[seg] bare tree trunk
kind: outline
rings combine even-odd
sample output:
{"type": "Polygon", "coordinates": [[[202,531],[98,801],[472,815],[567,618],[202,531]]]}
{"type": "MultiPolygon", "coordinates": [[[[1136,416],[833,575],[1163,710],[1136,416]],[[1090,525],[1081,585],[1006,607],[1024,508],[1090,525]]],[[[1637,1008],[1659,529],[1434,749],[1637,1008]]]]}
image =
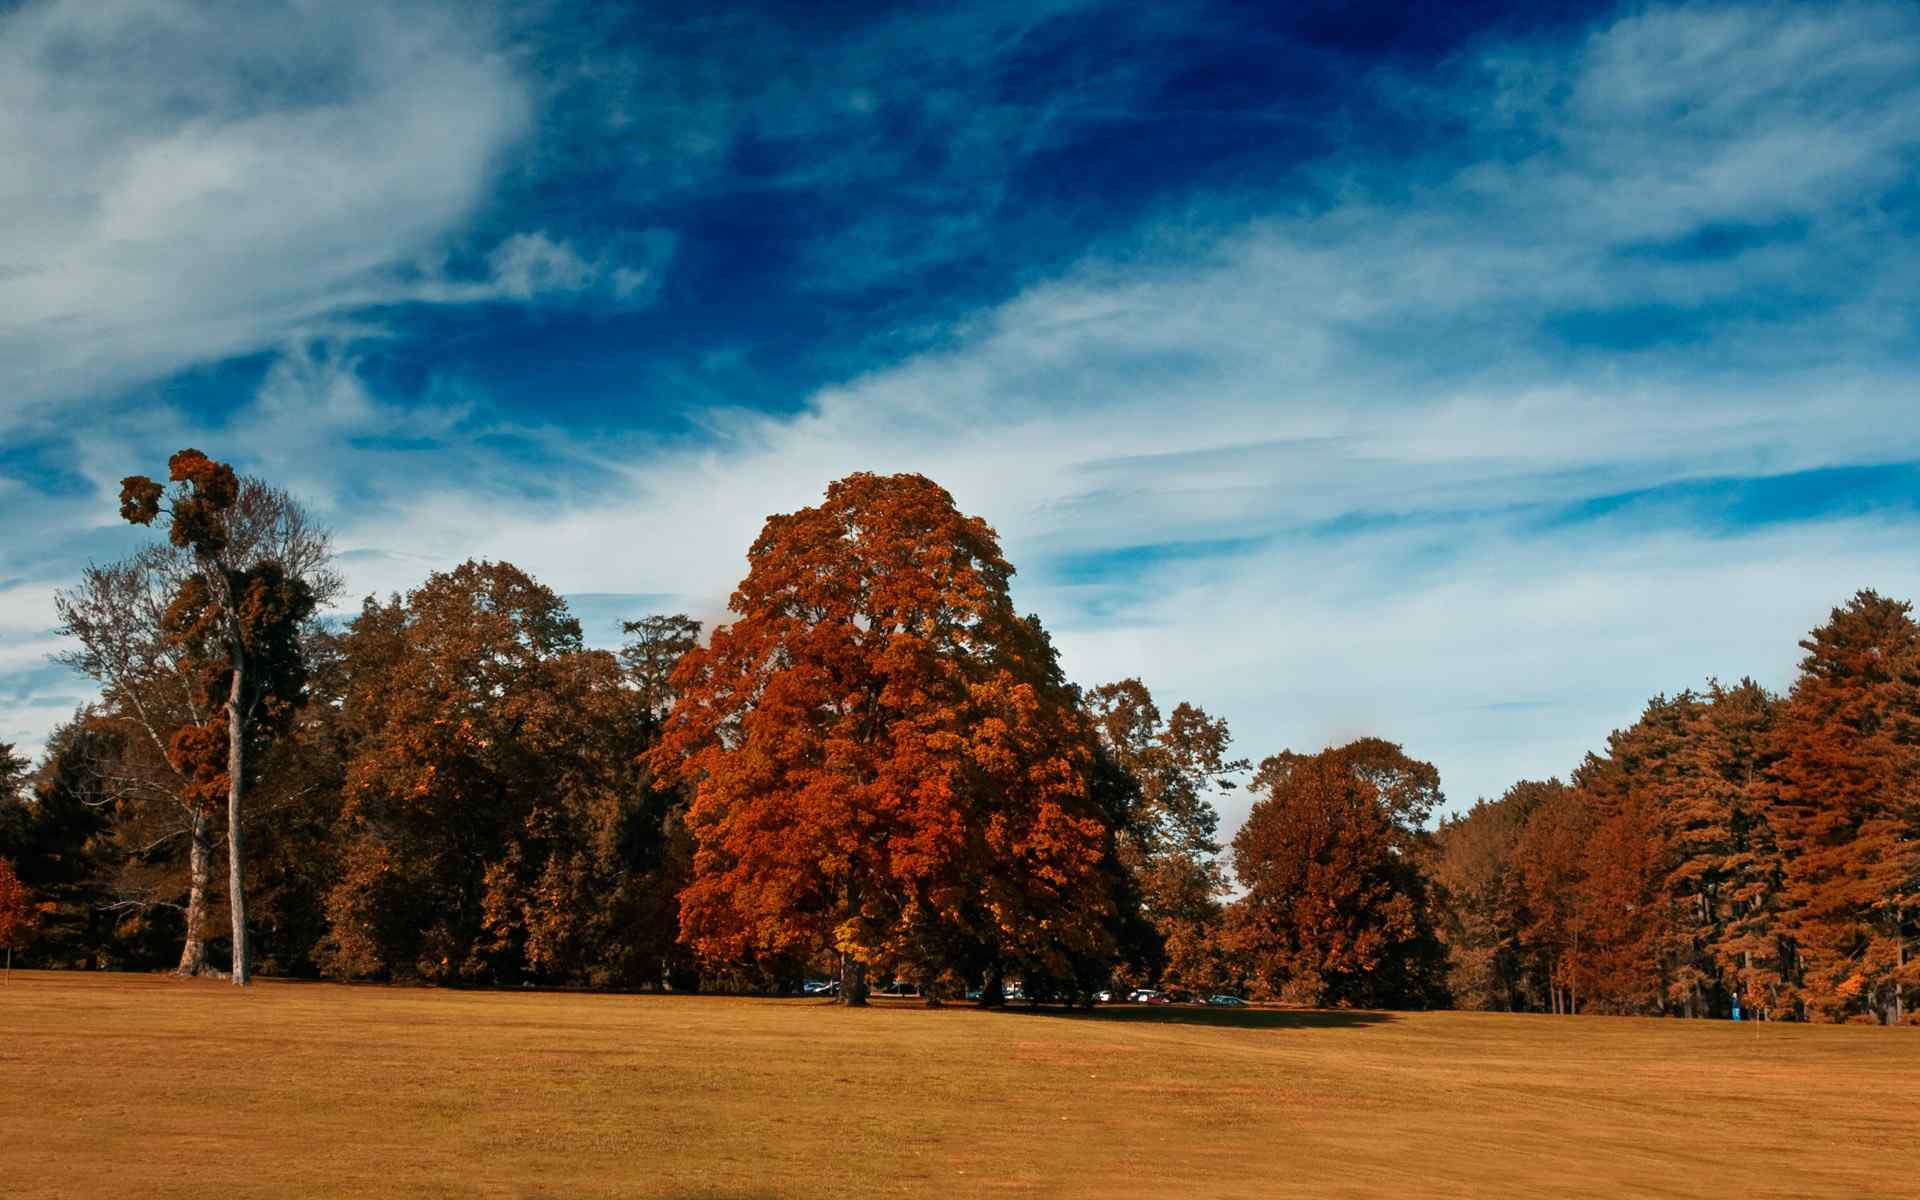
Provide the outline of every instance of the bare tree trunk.
{"type": "Polygon", "coordinates": [[[236,645],[233,655],[233,672],[228,705],[229,756],[228,761],[228,845],[232,940],[232,982],[238,986],[246,986],[250,979],[249,943],[243,882],[244,849],[242,819],[242,804],[244,796],[245,764],[243,693],[244,651],[236,645]]]}
{"type": "Polygon", "coordinates": [[[207,908],[212,856],[211,837],[207,815],[196,809],[192,814],[189,834],[190,844],[190,889],[185,916],[186,928],[184,945],[176,974],[187,978],[208,974],[206,943],[207,908]]]}

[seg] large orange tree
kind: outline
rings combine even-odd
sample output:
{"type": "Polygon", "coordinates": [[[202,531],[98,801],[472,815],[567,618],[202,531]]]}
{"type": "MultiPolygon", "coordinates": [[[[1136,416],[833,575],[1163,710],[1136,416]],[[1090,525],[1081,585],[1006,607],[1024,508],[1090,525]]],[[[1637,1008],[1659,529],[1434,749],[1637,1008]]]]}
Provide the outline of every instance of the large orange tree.
{"type": "Polygon", "coordinates": [[[1286,751],[1261,761],[1251,788],[1260,795],[1233,841],[1234,870],[1246,893],[1229,914],[1227,940],[1241,957],[1255,993],[1311,1003],[1428,1007],[1444,999],[1444,952],[1435,933],[1426,875],[1428,837],[1421,825],[1441,799],[1437,769],[1409,757],[1394,743],[1368,738],[1310,756],[1286,751]]]}
{"type": "Polygon", "coordinates": [[[991,999],[1003,976],[1075,980],[1107,951],[1113,831],[1088,793],[1091,733],[1038,620],[1017,615],[1008,593],[1011,568],[986,522],[960,513],[948,492],[922,476],[860,473],[831,484],[823,504],[770,518],[749,553],[749,571],[729,602],[736,618],[681,661],[672,681],[679,696],[652,762],[694,788],[687,821],[696,844],[693,880],[681,896],[682,935],[702,956],[735,961],[781,955],[838,956],[845,1002],[861,1003],[870,970],[896,971],[932,984],[978,981],[991,999]]]}
{"type": "Polygon", "coordinates": [[[650,699],[610,653],[585,649],[579,624],[556,593],[510,564],[468,562],[385,604],[370,599],[345,636],[346,679],[337,720],[347,768],[336,836],[340,875],[327,903],[331,930],[321,950],[322,965],[334,975],[443,982],[530,982],[635,988],[659,985],[672,944],[674,871],[665,843],[671,794],[653,787],[635,762],[656,735],[650,699]]]}
{"type": "Polygon", "coordinates": [[[1777,794],[1770,814],[1785,864],[1782,923],[1795,957],[1803,1001],[1809,1014],[1835,1019],[1874,1015],[1889,1025],[1906,1019],[1908,995],[1920,987],[1920,963],[1910,950],[1920,919],[1920,631],[1908,605],[1864,590],[1801,643],[1807,657],[1778,722],[1777,794]]]}

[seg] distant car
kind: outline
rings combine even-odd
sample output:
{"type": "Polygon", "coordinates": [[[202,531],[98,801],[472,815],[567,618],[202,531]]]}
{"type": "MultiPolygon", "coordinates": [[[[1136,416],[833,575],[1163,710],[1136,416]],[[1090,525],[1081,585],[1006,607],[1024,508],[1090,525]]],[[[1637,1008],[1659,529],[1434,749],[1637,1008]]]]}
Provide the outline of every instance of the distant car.
{"type": "Polygon", "coordinates": [[[1208,997],[1205,1002],[1208,1006],[1223,1007],[1245,1007],[1248,1003],[1243,999],[1235,996],[1222,994],[1208,997]]]}
{"type": "Polygon", "coordinates": [[[1165,994],[1157,992],[1146,993],[1143,1002],[1152,1005],[1170,1005],[1174,1002],[1172,998],[1165,994]]]}
{"type": "Polygon", "coordinates": [[[833,996],[838,995],[839,985],[837,981],[807,981],[803,986],[803,994],[811,996],[833,996]]]}
{"type": "Polygon", "coordinates": [[[1150,989],[1137,989],[1129,994],[1128,999],[1133,1002],[1145,1003],[1162,994],[1150,989]]]}
{"type": "Polygon", "coordinates": [[[1102,990],[1094,994],[1094,999],[1099,1002],[1104,1003],[1111,1003],[1114,999],[1115,993],[1110,990],[1102,990]]]}

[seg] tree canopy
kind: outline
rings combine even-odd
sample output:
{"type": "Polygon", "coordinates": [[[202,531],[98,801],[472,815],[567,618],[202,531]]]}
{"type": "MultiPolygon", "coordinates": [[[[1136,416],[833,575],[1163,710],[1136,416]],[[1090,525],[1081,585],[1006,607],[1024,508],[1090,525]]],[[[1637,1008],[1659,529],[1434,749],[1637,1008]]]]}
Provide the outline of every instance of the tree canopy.
{"type": "Polygon", "coordinates": [[[1143,677],[1075,687],[1039,618],[1015,609],[1009,562],[992,528],[922,475],[855,474],[830,484],[821,503],[767,518],[718,627],[675,613],[632,613],[618,648],[591,648],[561,595],[509,563],[474,560],[322,621],[341,590],[328,535],[291,496],[194,450],[178,453],[165,482],[127,477],[121,514],[167,535],[57,596],[68,664],[99,683],[99,695],[52,735],[37,765],[0,746],[0,856],[31,907],[36,965],[213,968],[223,939],[236,969],[429,983],[789,991],[810,975],[835,974],[846,1002],[862,1002],[871,976],[914,983],[927,995],[1087,1002],[1100,991],[1147,987],[1318,1004],[1914,1023],[1920,970],[1920,631],[1907,604],[1862,590],[1809,634],[1791,691],[1777,696],[1749,678],[1659,694],[1570,772],[1449,812],[1438,769],[1383,736],[1248,761],[1225,722],[1189,699],[1163,707],[1143,677]],[[1216,801],[1245,785],[1254,802],[1225,849],[1216,801]]]}
{"type": "Polygon", "coordinates": [[[749,554],[749,569],[729,604],[735,618],[683,659],[673,678],[680,695],[652,761],[693,788],[688,820],[697,847],[693,879],[682,898],[682,929],[696,949],[712,958],[833,951],[847,963],[846,998],[859,1000],[863,968],[906,970],[932,983],[946,972],[1040,971],[1069,978],[1076,958],[1103,951],[1108,892],[1099,873],[1110,832],[1087,792],[1090,734],[1039,622],[1016,615],[1007,590],[1012,570],[985,522],[960,514],[948,493],[920,475],[857,475],[832,484],[822,505],[770,518],[749,554]]]}

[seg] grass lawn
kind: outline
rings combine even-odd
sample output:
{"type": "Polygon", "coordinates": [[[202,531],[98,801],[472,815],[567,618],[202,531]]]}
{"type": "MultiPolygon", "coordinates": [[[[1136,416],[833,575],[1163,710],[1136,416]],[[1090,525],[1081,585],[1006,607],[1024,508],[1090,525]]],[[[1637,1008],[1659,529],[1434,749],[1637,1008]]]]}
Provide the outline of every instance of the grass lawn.
{"type": "Polygon", "coordinates": [[[1094,1013],[931,1011],[906,1002],[847,1012],[820,1001],[475,993],[265,982],[248,991],[166,978],[16,972],[0,999],[0,1193],[12,1197],[451,1196],[598,1197],[1084,1196],[1088,1197],[1589,1196],[1920,1196],[1920,1031],[1510,1015],[1107,1009],[1094,1013]]]}

